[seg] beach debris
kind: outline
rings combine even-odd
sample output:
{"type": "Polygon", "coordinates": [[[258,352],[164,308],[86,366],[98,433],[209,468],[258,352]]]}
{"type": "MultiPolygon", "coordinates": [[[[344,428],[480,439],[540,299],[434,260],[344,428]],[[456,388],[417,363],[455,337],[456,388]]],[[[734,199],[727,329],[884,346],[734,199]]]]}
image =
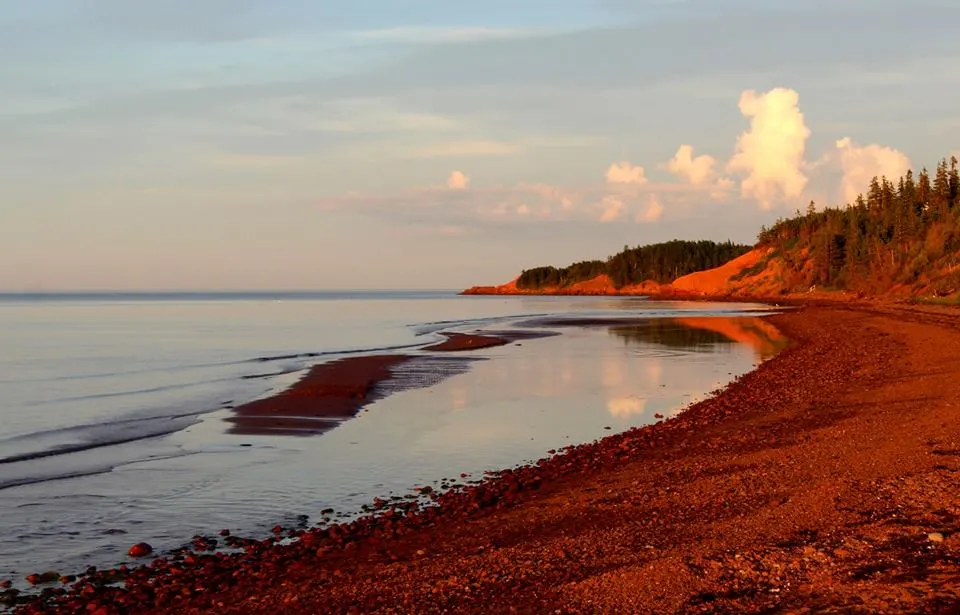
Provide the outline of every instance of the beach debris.
{"type": "Polygon", "coordinates": [[[145,557],[149,555],[153,552],[153,547],[149,544],[145,542],[141,542],[132,546],[128,551],[128,556],[137,558],[141,557],[145,557]]]}

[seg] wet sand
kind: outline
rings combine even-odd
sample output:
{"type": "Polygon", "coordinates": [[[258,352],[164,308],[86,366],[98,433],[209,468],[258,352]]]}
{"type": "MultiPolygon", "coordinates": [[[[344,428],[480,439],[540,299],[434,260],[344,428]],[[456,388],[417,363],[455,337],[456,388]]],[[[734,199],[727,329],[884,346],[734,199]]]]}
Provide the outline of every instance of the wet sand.
{"type": "Polygon", "coordinates": [[[291,387],[277,394],[242,405],[234,409],[234,416],[225,419],[232,424],[231,433],[249,435],[315,435],[333,428],[340,422],[353,416],[370,398],[371,391],[378,382],[388,380],[391,375],[390,369],[411,358],[404,355],[380,355],[348,358],[314,366],[304,377],[291,387]]]}
{"type": "MultiPolygon", "coordinates": [[[[421,356],[405,355],[376,355],[346,358],[315,366],[301,379],[289,388],[275,394],[235,407],[232,416],[224,419],[232,424],[229,433],[241,435],[287,435],[306,436],[322,434],[357,414],[359,410],[376,398],[376,393],[389,394],[392,387],[388,384],[394,376],[393,369],[407,362],[420,360],[421,356]]],[[[549,331],[499,331],[485,334],[441,333],[447,340],[420,349],[435,352],[460,352],[500,346],[522,340],[535,339],[557,335],[549,331]]],[[[453,369],[437,370],[434,379],[421,379],[419,385],[424,386],[457,372],[453,369]]]]}
{"type": "Polygon", "coordinates": [[[444,341],[424,348],[423,350],[443,352],[452,352],[470,350],[501,346],[510,343],[506,338],[488,335],[453,333],[442,333],[447,339],[444,341]]]}
{"type": "Polygon", "coordinates": [[[308,531],[289,530],[301,540],[287,547],[273,541],[235,541],[247,551],[239,555],[190,554],[156,562],[150,568],[119,574],[97,573],[73,586],[56,612],[269,613],[412,613],[453,612],[589,613],[958,612],[960,598],[960,312],[928,308],[816,306],[769,317],[792,342],[789,347],[712,398],[667,421],[561,451],[534,465],[489,476],[484,482],[433,495],[433,507],[384,502],[381,512],[350,523],[308,531]],[[126,577],[127,589],[104,587],[101,581],[126,577]]]}
{"type": "Polygon", "coordinates": [[[558,333],[550,331],[494,331],[481,334],[447,333],[442,333],[448,340],[423,348],[423,350],[438,352],[451,352],[471,350],[501,346],[520,341],[538,339],[558,335],[558,333]]]}

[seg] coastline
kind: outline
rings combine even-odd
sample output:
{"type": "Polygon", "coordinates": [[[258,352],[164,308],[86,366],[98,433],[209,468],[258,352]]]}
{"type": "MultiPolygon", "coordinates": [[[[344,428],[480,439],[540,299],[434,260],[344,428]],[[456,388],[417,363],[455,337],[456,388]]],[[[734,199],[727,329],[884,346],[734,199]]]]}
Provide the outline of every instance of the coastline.
{"type": "MultiPolygon", "coordinates": [[[[241,435],[288,435],[305,436],[318,435],[337,427],[342,421],[352,418],[365,406],[379,397],[390,394],[388,383],[396,379],[396,369],[408,363],[423,360],[424,355],[402,354],[377,354],[339,359],[311,367],[303,377],[291,386],[276,393],[236,406],[225,420],[232,424],[229,433],[241,435]]],[[[422,351],[442,354],[457,353],[501,346],[519,341],[554,336],[554,331],[496,331],[481,333],[440,332],[447,339],[418,349],[422,351]]],[[[452,365],[445,375],[453,375],[458,370],[452,365]]],[[[427,380],[421,380],[418,386],[427,386],[427,380]]],[[[438,377],[443,378],[445,374],[438,372],[438,377]]]]}
{"type": "Polygon", "coordinates": [[[955,604],[945,580],[958,578],[957,503],[948,496],[958,488],[959,411],[948,394],[960,368],[960,334],[955,310],[812,306],[769,318],[793,341],[791,347],[707,400],[664,422],[571,448],[536,464],[491,476],[481,484],[432,495],[437,507],[421,510],[398,505],[351,523],[299,534],[299,543],[274,547],[275,540],[245,542],[243,556],[195,554],[130,573],[127,592],[82,581],[75,588],[79,607],[94,603],[147,612],[249,612],[369,612],[392,607],[402,612],[518,610],[576,612],[671,612],[695,610],[754,612],[767,608],[850,604],[861,593],[868,608],[906,610],[955,604]],[[887,582],[905,574],[923,596],[901,591],[887,582]]]}

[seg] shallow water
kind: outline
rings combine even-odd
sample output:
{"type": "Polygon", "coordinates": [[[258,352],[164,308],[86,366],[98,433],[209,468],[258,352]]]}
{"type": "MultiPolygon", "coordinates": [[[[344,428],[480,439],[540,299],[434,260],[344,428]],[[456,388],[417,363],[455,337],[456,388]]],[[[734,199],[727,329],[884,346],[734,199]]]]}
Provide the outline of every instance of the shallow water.
{"type": "Polygon", "coordinates": [[[464,473],[475,475],[543,457],[548,450],[595,439],[675,412],[775,353],[783,341],[760,316],[767,309],[760,305],[657,302],[619,298],[464,297],[427,293],[319,293],[299,295],[199,295],[0,298],[0,390],[0,577],[20,578],[35,570],[75,571],[90,565],[116,565],[129,545],[144,539],[160,549],[177,547],[195,534],[230,528],[241,533],[262,535],[272,526],[329,508],[352,515],[376,496],[409,493],[412,488],[464,473]],[[378,400],[357,417],[318,437],[242,436],[228,433],[226,402],[241,403],[291,384],[309,365],[355,353],[377,353],[386,348],[421,346],[439,339],[438,332],[532,326],[545,317],[627,318],[621,325],[549,327],[562,335],[468,353],[468,368],[422,388],[404,390],[378,400]]]}

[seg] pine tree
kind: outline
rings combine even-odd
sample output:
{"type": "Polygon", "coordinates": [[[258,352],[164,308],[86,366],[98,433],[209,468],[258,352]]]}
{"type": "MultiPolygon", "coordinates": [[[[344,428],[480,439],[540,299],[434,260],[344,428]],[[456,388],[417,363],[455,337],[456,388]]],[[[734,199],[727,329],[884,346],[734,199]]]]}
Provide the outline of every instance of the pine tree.
{"type": "Polygon", "coordinates": [[[955,155],[950,158],[950,170],[948,176],[948,183],[949,205],[951,209],[956,208],[960,203],[958,203],[958,199],[960,199],[960,173],[958,173],[958,160],[955,155]]]}

